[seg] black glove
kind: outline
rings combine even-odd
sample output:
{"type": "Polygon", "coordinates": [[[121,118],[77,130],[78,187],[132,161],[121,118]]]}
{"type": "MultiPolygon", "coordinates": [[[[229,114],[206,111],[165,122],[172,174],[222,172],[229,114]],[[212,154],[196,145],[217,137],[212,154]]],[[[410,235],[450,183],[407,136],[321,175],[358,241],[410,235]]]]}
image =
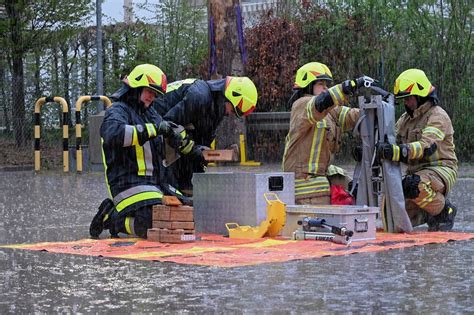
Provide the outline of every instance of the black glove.
{"type": "Polygon", "coordinates": [[[370,77],[366,76],[364,76],[351,80],[347,80],[342,83],[342,89],[345,94],[351,95],[359,88],[364,86],[369,87],[373,84],[375,80],[370,77]]]}
{"type": "Polygon", "coordinates": [[[407,163],[409,153],[408,146],[403,144],[399,145],[392,144],[384,142],[380,142],[376,144],[376,153],[378,158],[388,160],[395,161],[399,161],[407,163]]]}
{"type": "Polygon", "coordinates": [[[208,147],[199,145],[194,145],[194,146],[189,154],[192,158],[200,164],[204,170],[207,166],[208,162],[204,157],[203,152],[204,150],[209,149],[208,147]]]}
{"type": "Polygon", "coordinates": [[[162,135],[166,137],[171,136],[173,133],[173,129],[178,129],[179,127],[178,125],[170,121],[162,120],[161,121],[161,122],[155,126],[158,135],[162,135]]]}
{"type": "Polygon", "coordinates": [[[415,175],[407,175],[402,181],[402,185],[405,198],[412,199],[414,199],[418,197],[420,193],[418,186],[420,182],[420,178],[418,175],[414,174],[415,175]]]}
{"type": "Polygon", "coordinates": [[[185,144],[186,140],[185,131],[183,127],[174,123],[170,121],[162,120],[159,124],[155,126],[158,135],[162,135],[167,138],[170,146],[176,149],[180,148],[185,144]]]}

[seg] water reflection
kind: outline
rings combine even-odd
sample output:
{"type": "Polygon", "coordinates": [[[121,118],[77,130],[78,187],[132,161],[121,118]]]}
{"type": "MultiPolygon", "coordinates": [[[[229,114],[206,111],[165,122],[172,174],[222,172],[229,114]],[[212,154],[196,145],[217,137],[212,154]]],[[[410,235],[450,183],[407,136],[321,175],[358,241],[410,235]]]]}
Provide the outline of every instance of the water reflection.
{"type": "MultiPolygon", "coordinates": [[[[357,313],[474,313],[472,284],[474,241],[462,241],[452,243],[345,256],[234,268],[223,268],[181,265],[166,263],[122,260],[7,249],[0,249],[0,313],[142,313],[167,311],[171,313],[357,313]]],[[[0,224],[0,243],[10,243],[74,240],[87,237],[87,228],[99,201],[106,195],[102,174],[64,175],[49,174],[34,176],[28,173],[0,174],[0,191],[8,193],[0,195],[0,210],[2,217],[0,224]]],[[[474,231],[474,227],[472,207],[461,212],[456,228],[474,231]]],[[[458,198],[472,198],[465,193],[458,198]]]]}

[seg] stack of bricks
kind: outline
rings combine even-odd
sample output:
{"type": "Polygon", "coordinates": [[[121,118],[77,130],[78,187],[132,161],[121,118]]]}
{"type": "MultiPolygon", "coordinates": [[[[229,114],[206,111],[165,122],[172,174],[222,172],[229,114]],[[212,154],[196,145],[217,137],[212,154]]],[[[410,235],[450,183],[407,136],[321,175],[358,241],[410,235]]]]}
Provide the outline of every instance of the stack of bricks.
{"type": "Polygon", "coordinates": [[[195,240],[194,218],[193,213],[193,207],[189,206],[184,206],[175,196],[164,196],[162,200],[163,205],[157,205],[153,206],[152,224],[152,228],[147,231],[147,240],[154,241],[165,243],[183,243],[193,241],[195,240]]]}

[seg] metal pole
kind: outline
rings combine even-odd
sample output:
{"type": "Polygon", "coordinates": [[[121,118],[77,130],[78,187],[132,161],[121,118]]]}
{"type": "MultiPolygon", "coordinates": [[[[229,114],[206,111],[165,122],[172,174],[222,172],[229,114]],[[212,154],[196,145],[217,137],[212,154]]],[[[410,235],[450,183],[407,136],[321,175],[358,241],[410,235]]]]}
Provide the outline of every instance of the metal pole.
{"type": "MultiPolygon", "coordinates": [[[[96,0],[96,29],[97,61],[96,77],[97,79],[97,95],[103,95],[103,66],[102,62],[103,56],[102,58],[103,53],[102,46],[102,9],[101,5],[103,0],[96,0]]],[[[104,106],[102,102],[98,102],[97,107],[97,114],[104,110],[104,106]]]]}

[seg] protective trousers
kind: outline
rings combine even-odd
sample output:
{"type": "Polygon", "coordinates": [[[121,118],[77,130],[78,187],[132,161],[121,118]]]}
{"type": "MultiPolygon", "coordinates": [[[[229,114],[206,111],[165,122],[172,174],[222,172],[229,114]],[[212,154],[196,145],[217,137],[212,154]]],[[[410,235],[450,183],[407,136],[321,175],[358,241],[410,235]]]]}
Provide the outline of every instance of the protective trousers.
{"type": "Polygon", "coordinates": [[[144,206],[124,216],[119,215],[118,217],[113,219],[111,223],[110,230],[111,235],[116,235],[119,233],[123,233],[131,235],[135,235],[142,238],[147,238],[147,230],[152,227],[152,206],[144,206]]]}
{"type": "Polygon", "coordinates": [[[413,199],[406,199],[406,209],[413,226],[417,226],[426,223],[427,215],[436,216],[441,212],[445,204],[446,185],[444,183],[442,179],[435,171],[428,169],[422,169],[414,174],[420,176],[420,181],[418,185],[419,195],[413,199]]]}

